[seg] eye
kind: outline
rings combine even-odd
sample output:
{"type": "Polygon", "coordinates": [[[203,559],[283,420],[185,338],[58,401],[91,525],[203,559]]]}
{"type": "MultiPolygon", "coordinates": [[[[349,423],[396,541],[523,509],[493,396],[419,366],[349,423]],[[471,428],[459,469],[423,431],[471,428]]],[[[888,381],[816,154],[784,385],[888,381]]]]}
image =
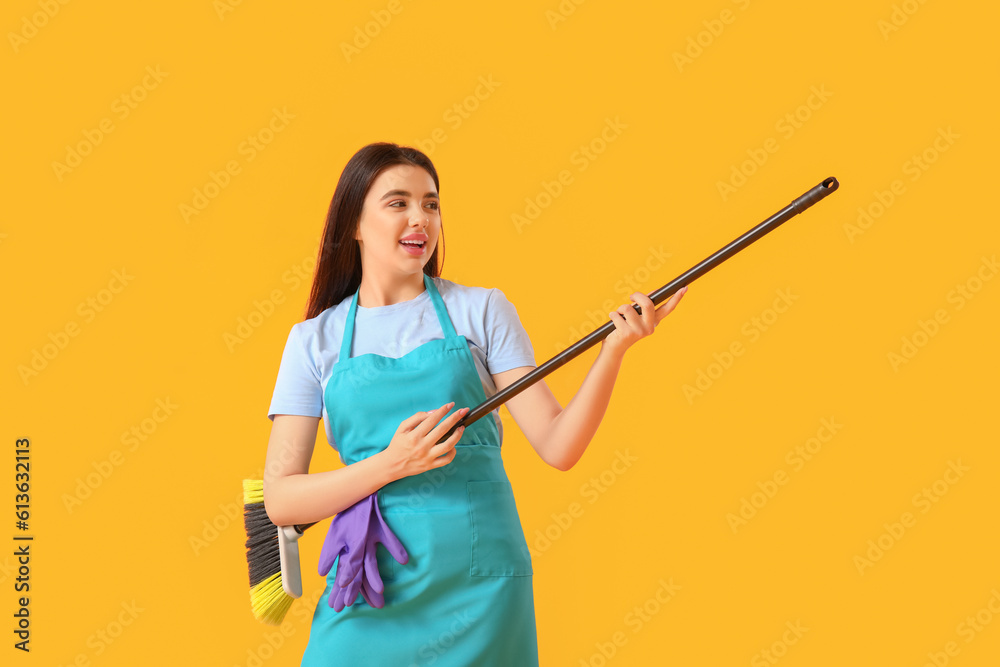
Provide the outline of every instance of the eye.
{"type": "Polygon", "coordinates": [[[433,210],[439,210],[440,205],[438,201],[430,201],[432,202],[428,202],[427,206],[428,206],[433,210]]]}
{"type": "Polygon", "coordinates": [[[406,207],[406,202],[403,200],[394,200],[387,205],[395,208],[397,204],[398,204],[404,207],[406,207]]]}

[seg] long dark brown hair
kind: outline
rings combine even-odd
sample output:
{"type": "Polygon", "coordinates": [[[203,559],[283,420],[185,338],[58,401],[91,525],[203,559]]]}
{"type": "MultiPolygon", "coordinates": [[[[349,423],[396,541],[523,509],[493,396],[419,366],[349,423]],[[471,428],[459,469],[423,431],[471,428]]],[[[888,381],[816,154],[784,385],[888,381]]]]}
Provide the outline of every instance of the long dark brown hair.
{"type": "MultiPolygon", "coordinates": [[[[438,193],[440,188],[437,172],[428,156],[414,148],[386,142],[379,142],[364,146],[353,155],[343,170],[333,195],[324,229],[309,299],[305,313],[305,319],[310,319],[354,293],[360,287],[362,272],[359,243],[354,237],[359,224],[365,198],[375,179],[387,168],[398,165],[412,165],[426,170],[432,178],[438,193]]],[[[424,268],[424,273],[432,277],[439,277],[443,264],[443,251],[439,262],[438,248],[443,248],[444,236],[442,225],[439,241],[424,268]]]]}

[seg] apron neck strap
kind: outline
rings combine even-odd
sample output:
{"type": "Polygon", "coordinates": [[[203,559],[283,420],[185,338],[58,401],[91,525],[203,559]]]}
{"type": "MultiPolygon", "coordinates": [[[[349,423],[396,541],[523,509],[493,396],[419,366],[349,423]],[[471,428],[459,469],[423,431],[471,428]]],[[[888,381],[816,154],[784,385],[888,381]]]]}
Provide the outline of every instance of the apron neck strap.
{"type": "MultiPolygon", "coordinates": [[[[454,338],[457,334],[442,298],[432,278],[424,272],[423,277],[425,288],[429,294],[445,338],[454,338]]],[[[350,359],[354,333],[354,327],[358,305],[359,288],[353,295],[346,320],[339,359],[350,359]]]]}

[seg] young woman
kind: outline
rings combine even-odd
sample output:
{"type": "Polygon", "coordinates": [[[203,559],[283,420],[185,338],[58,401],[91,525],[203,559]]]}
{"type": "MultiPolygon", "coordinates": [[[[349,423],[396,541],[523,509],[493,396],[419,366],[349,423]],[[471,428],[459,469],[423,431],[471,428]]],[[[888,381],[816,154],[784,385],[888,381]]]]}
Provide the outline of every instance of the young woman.
{"type": "MultiPolygon", "coordinates": [[[[344,590],[329,571],[326,590],[315,611],[303,665],[538,665],[530,557],[500,453],[502,428],[496,411],[438,442],[465,413],[535,368],[533,349],[514,308],[500,290],[459,285],[440,277],[439,241],[443,241],[438,175],[428,157],[416,149],[378,142],[361,148],[346,165],[331,202],[305,320],[292,326],[284,351],[268,416],[273,420],[264,474],[265,508],[275,525],[301,524],[363,512],[359,531],[376,532],[385,546],[370,557],[362,596],[344,600],[344,590]],[[324,419],[327,438],[346,465],[338,470],[308,473],[320,418],[324,419]],[[382,581],[383,591],[368,584],[373,574],[382,581]]],[[[541,380],[505,403],[512,416],[544,463],[567,471],[581,458],[604,414],[625,352],[676,307],[685,290],[679,291],[657,310],[647,295],[637,292],[630,297],[643,308],[641,316],[627,303],[610,315],[616,329],[604,340],[594,364],[573,399],[563,408],[541,380]]],[[[339,552],[341,568],[353,567],[361,559],[356,549],[343,547],[332,525],[321,560],[339,552]]]]}

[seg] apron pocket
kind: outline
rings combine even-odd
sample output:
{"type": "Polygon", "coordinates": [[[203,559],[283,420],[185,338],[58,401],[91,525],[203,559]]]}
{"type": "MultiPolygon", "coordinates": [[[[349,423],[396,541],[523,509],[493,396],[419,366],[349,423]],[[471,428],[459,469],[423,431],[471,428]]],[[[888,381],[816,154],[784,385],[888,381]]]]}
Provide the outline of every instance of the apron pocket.
{"type": "Polygon", "coordinates": [[[524,536],[509,481],[468,481],[467,488],[470,505],[470,514],[472,533],[472,552],[470,572],[472,576],[529,576],[533,574],[530,555],[524,536]]]}

